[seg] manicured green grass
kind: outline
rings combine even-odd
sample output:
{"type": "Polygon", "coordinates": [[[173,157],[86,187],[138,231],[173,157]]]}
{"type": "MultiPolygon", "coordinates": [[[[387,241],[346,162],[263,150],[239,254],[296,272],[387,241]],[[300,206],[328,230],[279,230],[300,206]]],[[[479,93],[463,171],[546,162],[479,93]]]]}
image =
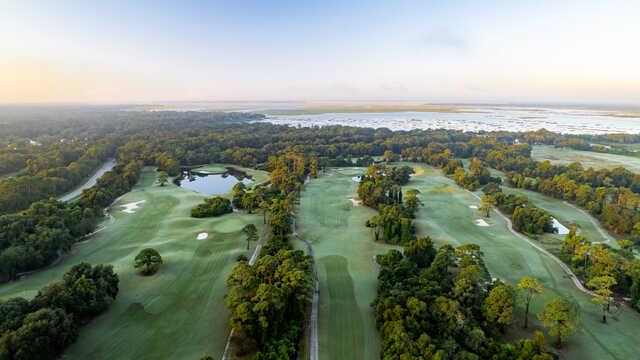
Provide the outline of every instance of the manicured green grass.
{"type": "MultiPolygon", "coordinates": [[[[514,285],[524,276],[534,276],[542,281],[546,294],[534,300],[532,307],[532,314],[539,312],[546,302],[559,295],[566,297],[579,306],[582,323],[581,329],[565,346],[560,352],[564,359],[629,359],[637,357],[637,345],[640,340],[640,315],[633,310],[625,306],[621,312],[606,324],[601,323],[598,309],[588,296],[579,291],[556,263],[508,231],[506,222],[495,214],[491,215],[489,228],[478,226],[473,222],[481,217],[478,210],[470,208],[469,205],[478,205],[480,201],[470,193],[457,187],[453,181],[443,176],[437,169],[421,164],[412,164],[417,170],[411,181],[405,188],[417,188],[424,205],[418,212],[416,223],[419,235],[432,237],[436,243],[457,245],[467,243],[477,243],[481,248],[488,268],[492,275],[514,285]]],[[[527,332],[521,329],[523,311],[520,307],[517,311],[517,324],[512,326],[510,332],[512,338],[516,336],[531,336],[534,329],[542,329],[534,314],[530,316],[530,328],[527,332]]],[[[553,341],[548,338],[548,344],[553,341]]]]}
{"type": "Polygon", "coordinates": [[[106,228],[89,241],[75,246],[72,253],[55,266],[27,277],[22,280],[0,286],[0,299],[18,295],[32,298],[43,285],[58,279],[72,266],[80,262],[112,264],[120,278],[120,291],[116,300],[105,314],[98,317],[81,329],[79,338],[63,355],[70,359],[159,359],[163,358],[196,359],[206,354],[220,359],[229,333],[228,316],[223,300],[226,289],[225,279],[239,254],[249,255],[254,249],[246,250],[245,237],[241,230],[245,224],[252,223],[262,230],[262,216],[233,213],[218,218],[194,219],[189,216],[190,209],[203,200],[204,196],[169,184],[163,187],[154,184],[157,174],[152,168],[145,168],[140,183],[129,193],[116,202],[111,209],[114,219],[105,221],[106,228]],[[159,251],[165,262],[157,274],[149,277],[139,276],[133,267],[133,258],[142,248],[153,247],[159,251]],[[145,200],[133,214],[122,212],[122,204],[145,200]],[[207,232],[210,236],[204,240],[195,239],[200,232],[207,232]]]}
{"type": "Polygon", "coordinates": [[[228,171],[226,167],[220,165],[210,164],[209,164],[192,169],[192,171],[205,174],[223,174],[227,172],[228,171]]]}
{"type": "MultiPolygon", "coordinates": [[[[567,228],[573,223],[579,225],[579,232],[592,242],[602,242],[609,240],[607,244],[614,248],[619,248],[617,241],[617,237],[602,227],[599,221],[591,216],[585,211],[578,210],[576,205],[572,205],[562,200],[556,199],[534,191],[515,188],[503,184],[502,188],[504,193],[513,193],[526,196],[534,205],[543,209],[548,212],[567,228]],[[605,233],[605,237],[598,229],[598,226],[605,233]]],[[[556,234],[545,234],[538,237],[548,250],[558,250],[563,241],[564,235],[556,234]]],[[[504,183],[505,174],[499,170],[491,169],[491,175],[501,177],[504,183]]],[[[480,190],[475,193],[481,197],[482,193],[480,190]]]]}
{"type": "MultiPolygon", "coordinates": [[[[371,233],[365,226],[366,220],[377,212],[372,209],[361,206],[354,206],[349,199],[356,196],[357,183],[352,180],[353,176],[360,175],[364,172],[364,168],[328,169],[320,178],[311,181],[305,186],[297,212],[298,233],[301,238],[312,242],[320,284],[320,293],[318,329],[319,335],[319,355],[321,359],[379,359],[380,341],[374,322],[374,312],[370,305],[375,298],[378,270],[374,258],[378,254],[385,253],[391,246],[374,242],[371,233]]],[[[296,240],[295,247],[305,248],[301,242],[296,240]]]]}
{"type": "Polygon", "coordinates": [[[534,160],[541,161],[548,160],[553,163],[560,164],[567,164],[573,162],[580,162],[585,168],[592,167],[596,169],[606,168],[609,169],[617,167],[624,167],[633,172],[640,173],[640,158],[630,156],[601,153],[589,151],[582,151],[565,148],[556,148],[550,145],[533,146],[532,157],[534,160]]]}
{"type": "MultiPolygon", "coordinates": [[[[580,211],[563,201],[546,196],[537,192],[503,186],[504,193],[514,193],[526,196],[534,205],[547,211],[568,229],[571,223],[579,225],[579,233],[587,237],[590,242],[604,242],[608,240],[607,244],[614,248],[619,248],[616,237],[608,232],[600,226],[605,233],[606,237],[602,235],[592,221],[594,221],[599,224],[598,220],[580,211]]],[[[545,234],[540,236],[540,240],[556,249],[563,243],[564,235],[556,234],[545,234]]]]}

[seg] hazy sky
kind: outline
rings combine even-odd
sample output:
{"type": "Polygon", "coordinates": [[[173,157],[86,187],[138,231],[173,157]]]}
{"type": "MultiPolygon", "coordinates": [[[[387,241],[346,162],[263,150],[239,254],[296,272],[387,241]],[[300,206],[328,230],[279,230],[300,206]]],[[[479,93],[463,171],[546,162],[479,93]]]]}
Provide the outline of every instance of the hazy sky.
{"type": "Polygon", "coordinates": [[[353,1],[174,1],[50,1],[0,0],[0,102],[131,102],[205,100],[345,100],[360,99],[417,100],[429,102],[559,102],[640,103],[640,1],[546,1],[353,1]]]}

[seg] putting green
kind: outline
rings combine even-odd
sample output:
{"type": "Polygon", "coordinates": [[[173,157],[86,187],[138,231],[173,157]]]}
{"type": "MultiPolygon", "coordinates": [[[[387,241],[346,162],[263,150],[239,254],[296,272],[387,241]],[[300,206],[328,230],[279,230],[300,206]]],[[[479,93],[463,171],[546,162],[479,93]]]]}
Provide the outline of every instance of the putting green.
{"type": "Polygon", "coordinates": [[[252,250],[246,250],[245,238],[241,230],[245,224],[252,223],[262,230],[262,216],[233,213],[218,218],[194,219],[189,216],[190,209],[203,200],[204,196],[172,185],[162,187],[155,185],[156,171],[146,167],[139,183],[132,191],[118,200],[110,210],[114,219],[105,221],[106,228],[89,241],[75,246],[71,254],[49,269],[31,275],[22,280],[0,286],[0,298],[19,296],[32,297],[44,285],[59,278],[73,265],[82,262],[112,264],[120,278],[120,291],[116,300],[105,314],[99,316],[81,329],[79,339],[63,354],[67,359],[120,359],[161,358],[196,359],[206,354],[218,358],[222,355],[229,331],[228,316],[223,300],[226,289],[226,278],[238,255],[243,254],[249,256],[252,250]],[[165,262],[157,274],[147,278],[138,275],[132,265],[134,256],[145,247],[157,248],[165,262]],[[124,213],[122,205],[141,201],[133,213],[124,213]],[[198,233],[209,233],[205,240],[197,240],[198,233]]]}
{"type": "Polygon", "coordinates": [[[622,155],[601,153],[589,151],[583,151],[566,148],[556,148],[550,145],[533,146],[532,157],[534,160],[541,161],[548,160],[553,163],[558,164],[567,164],[573,162],[580,162],[585,168],[592,167],[596,169],[606,168],[609,169],[617,167],[624,167],[633,172],[640,173],[640,158],[622,155]]]}
{"type": "MultiPolygon", "coordinates": [[[[563,272],[559,265],[524,241],[510,233],[504,220],[494,213],[488,221],[490,227],[482,227],[475,224],[475,220],[480,218],[479,210],[468,207],[472,205],[479,205],[479,200],[469,192],[461,189],[450,179],[442,175],[439,170],[423,164],[408,164],[419,170],[405,188],[416,188],[421,192],[419,196],[425,205],[417,212],[416,224],[419,236],[429,235],[436,243],[457,245],[467,243],[477,243],[481,248],[488,268],[492,275],[514,285],[524,276],[533,276],[541,280],[545,290],[543,295],[533,301],[531,315],[539,312],[545,303],[554,297],[560,295],[569,299],[579,307],[582,325],[578,333],[572,337],[560,352],[564,359],[629,359],[637,357],[637,345],[640,340],[640,335],[637,331],[640,326],[640,314],[625,306],[617,316],[611,317],[608,324],[601,324],[599,310],[587,295],[580,292],[563,272]]],[[[523,310],[519,308],[517,312],[518,319],[509,332],[512,337],[532,336],[533,329],[543,329],[534,314],[530,316],[530,328],[527,332],[521,329],[523,310]]]]}
{"type": "MultiPolygon", "coordinates": [[[[374,322],[374,312],[370,305],[375,298],[378,271],[374,256],[386,252],[391,246],[374,242],[371,233],[365,226],[366,220],[377,212],[367,207],[353,205],[349,199],[356,196],[357,184],[351,177],[363,174],[364,168],[328,169],[320,178],[311,181],[305,186],[297,212],[298,236],[312,243],[317,266],[317,270],[320,286],[318,329],[319,337],[319,359],[379,359],[380,341],[374,322]]],[[[294,245],[300,248],[306,248],[302,242],[296,241],[294,245]]]]}

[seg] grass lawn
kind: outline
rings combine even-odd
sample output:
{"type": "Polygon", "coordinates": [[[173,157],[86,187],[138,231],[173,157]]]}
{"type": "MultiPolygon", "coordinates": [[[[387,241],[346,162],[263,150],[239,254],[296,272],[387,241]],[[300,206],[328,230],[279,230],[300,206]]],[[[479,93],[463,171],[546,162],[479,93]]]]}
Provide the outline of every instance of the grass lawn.
{"type": "MultiPolygon", "coordinates": [[[[579,232],[592,242],[603,242],[609,240],[607,244],[613,248],[619,248],[616,236],[606,230],[597,219],[591,216],[585,211],[581,211],[577,209],[577,205],[572,205],[562,200],[556,199],[537,192],[533,191],[510,187],[504,184],[505,174],[497,169],[491,169],[491,176],[500,176],[503,180],[503,184],[502,188],[504,193],[523,195],[527,197],[534,205],[547,211],[563,225],[568,228],[570,224],[574,223],[579,225],[579,232]],[[597,229],[600,228],[605,234],[605,236],[597,229]]],[[[556,234],[545,234],[538,237],[547,249],[554,250],[559,249],[563,241],[564,235],[556,234]]],[[[481,189],[475,193],[482,197],[481,189]]]]}
{"type": "Polygon", "coordinates": [[[208,164],[210,165],[206,165],[195,168],[192,169],[192,171],[205,174],[223,174],[227,172],[228,171],[226,167],[220,165],[212,164],[208,164]]]}
{"type": "Polygon", "coordinates": [[[114,204],[110,211],[114,219],[105,221],[106,228],[89,241],[75,246],[71,254],[54,266],[18,281],[0,286],[0,299],[15,296],[33,297],[39,289],[49,282],[60,279],[65,271],[80,262],[112,264],[120,278],[120,291],[116,300],[105,314],[99,316],[81,329],[79,339],[63,354],[66,359],[158,359],[163,358],[196,359],[206,354],[219,358],[222,354],[229,331],[228,314],[223,302],[226,287],[225,280],[238,255],[243,254],[249,256],[252,250],[246,250],[245,238],[241,231],[245,224],[252,223],[262,230],[262,216],[233,213],[218,218],[194,219],[189,216],[189,209],[202,201],[204,196],[170,184],[163,187],[154,184],[157,173],[151,168],[146,168],[138,185],[114,204]],[[157,274],[147,277],[139,276],[133,267],[133,257],[144,247],[153,247],[159,251],[165,262],[157,274]],[[122,204],[143,201],[133,214],[123,212],[122,204]],[[209,236],[203,240],[195,239],[200,232],[207,232],[209,236]]]}
{"type": "MultiPolygon", "coordinates": [[[[412,164],[417,171],[406,188],[416,188],[421,192],[420,197],[424,204],[417,214],[416,224],[419,236],[430,236],[436,243],[457,245],[467,243],[477,243],[483,251],[486,264],[493,276],[514,285],[524,276],[533,276],[541,280],[545,290],[543,295],[533,301],[531,314],[538,313],[546,302],[559,295],[566,297],[576,304],[579,308],[582,325],[578,333],[571,338],[559,354],[566,359],[626,359],[637,358],[637,345],[640,340],[640,314],[625,306],[620,313],[610,319],[608,324],[600,324],[600,314],[598,309],[588,296],[579,291],[556,263],[508,231],[506,222],[494,213],[488,221],[491,226],[485,227],[475,225],[475,220],[480,218],[479,211],[468,206],[479,205],[479,200],[467,191],[461,189],[451,180],[442,175],[439,170],[423,164],[412,164]]],[[[510,332],[513,337],[532,336],[533,329],[541,329],[541,325],[534,315],[530,317],[530,328],[527,332],[521,329],[523,309],[517,309],[517,324],[513,325],[510,332]]],[[[547,338],[549,344],[553,339],[547,338]]]]}
{"type": "MultiPolygon", "coordinates": [[[[373,309],[370,305],[376,296],[377,266],[374,259],[375,255],[386,252],[391,246],[374,242],[369,229],[365,227],[366,220],[377,212],[372,209],[361,206],[354,206],[349,199],[356,196],[357,183],[352,180],[353,176],[360,175],[364,172],[363,168],[328,169],[320,178],[311,181],[305,186],[297,212],[298,235],[313,244],[320,286],[319,314],[318,325],[320,359],[379,359],[380,341],[375,325],[373,309]]],[[[301,248],[306,248],[299,240],[294,246],[301,248]]]]}
{"type": "Polygon", "coordinates": [[[534,160],[541,161],[548,160],[553,163],[558,164],[567,164],[573,162],[580,162],[585,168],[592,167],[596,169],[606,168],[609,169],[617,167],[624,167],[633,172],[640,173],[640,158],[630,156],[575,150],[568,148],[556,148],[550,145],[533,146],[532,157],[534,160]]]}

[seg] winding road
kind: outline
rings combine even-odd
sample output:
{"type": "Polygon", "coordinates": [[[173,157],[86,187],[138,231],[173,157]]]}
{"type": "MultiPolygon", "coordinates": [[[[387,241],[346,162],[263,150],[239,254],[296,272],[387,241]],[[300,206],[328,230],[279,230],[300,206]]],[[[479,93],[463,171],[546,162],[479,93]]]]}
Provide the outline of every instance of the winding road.
{"type": "Polygon", "coordinates": [[[72,191],[60,197],[59,196],[59,201],[65,202],[73,199],[77,197],[82,194],[83,190],[90,188],[96,184],[98,179],[105,173],[113,168],[116,164],[116,159],[109,159],[83,184],[72,191]]]}

